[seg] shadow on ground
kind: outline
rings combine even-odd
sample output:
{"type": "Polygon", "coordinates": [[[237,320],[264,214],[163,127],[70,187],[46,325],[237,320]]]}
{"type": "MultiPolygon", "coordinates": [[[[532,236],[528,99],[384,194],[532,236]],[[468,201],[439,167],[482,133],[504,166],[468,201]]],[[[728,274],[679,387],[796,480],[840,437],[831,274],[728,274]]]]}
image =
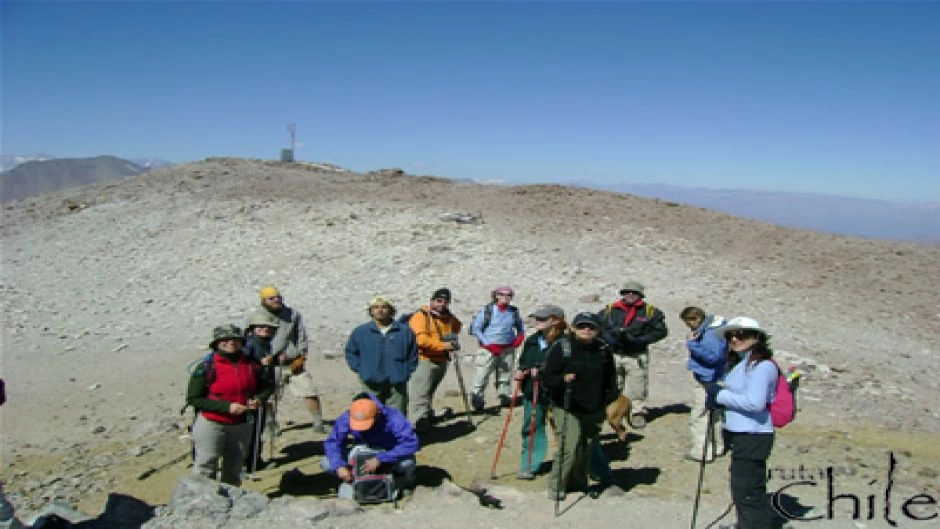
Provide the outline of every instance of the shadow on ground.
{"type": "Polygon", "coordinates": [[[676,403],[658,407],[647,408],[647,423],[652,422],[664,416],[671,414],[688,414],[692,411],[689,406],[683,403],[676,403]]]}
{"type": "Polygon", "coordinates": [[[322,456],[325,454],[323,445],[323,441],[303,441],[303,442],[287,445],[279,449],[280,455],[272,460],[280,467],[290,463],[297,462],[308,458],[322,456]]]}
{"type": "Polygon", "coordinates": [[[629,468],[613,469],[614,484],[621,488],[623,491],[628,492],[638,485],[652,485],[656,483],[661,473],[660,467],[642,467],[638,468],[629,468]]]}
{"type": "Polygon", "coordinates": [[[472,433],[478,428],[466,421],[464,416],[462,415],[445,424],[441,423],[436,424],[428,431],[419,434],[419,439],[422,447],[430,446],[436,443],[445,443],[472,433]]]}
{"type": "Polygon", "coordinates": [[[276,491],[269,494],[270,499],[285,496],[316,496],[321,497],[335,495],[341,480],[334,475],[326,472],[320,472],[313,474],[306,474],[296,468],[283,473],[276,491]]]}

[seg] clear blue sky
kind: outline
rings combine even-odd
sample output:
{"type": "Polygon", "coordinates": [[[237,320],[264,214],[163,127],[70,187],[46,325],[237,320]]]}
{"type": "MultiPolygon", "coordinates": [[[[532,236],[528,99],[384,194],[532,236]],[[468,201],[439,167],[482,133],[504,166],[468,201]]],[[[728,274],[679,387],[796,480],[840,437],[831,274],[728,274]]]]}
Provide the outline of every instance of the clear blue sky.
{"type": "Polygon", "coordinates": [[[220,156],[275,158],[289,143],[287,123],[297,123],[297,159],[330,162],[358,171],[397,166],[411,173],[519,182],[657,182],[691,186],[799,191],[906,201],[940,201],[940,3],[734,2],[730,3],[390,2],[3,2],[2,14],[2,154],[46,153],[57,156],[112,154],[128,158],[155,157],[177,162],[220,156]]]}

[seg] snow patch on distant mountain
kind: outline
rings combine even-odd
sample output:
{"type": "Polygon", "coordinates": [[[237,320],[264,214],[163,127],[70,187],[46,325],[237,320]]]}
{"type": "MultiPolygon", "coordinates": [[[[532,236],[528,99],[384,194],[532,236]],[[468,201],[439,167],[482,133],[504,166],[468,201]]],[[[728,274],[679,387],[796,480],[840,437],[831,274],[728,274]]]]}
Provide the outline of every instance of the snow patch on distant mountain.
{"type": "Polygon", "coordinates": [[[165,166],[174,165],[174,162],[172,162],[158,158],[139,158],[137,159],[128,159],[128,160],[141,167],[148,169],[152,169],[165,166]]]}
{"type": "MultiPolygon", "coordinates": [[[[32,161],[44,161],[71,157],[61,157],[44,154],[21,155],[13,154],[11,155],[0,155],[0,172],[6,172],[21,164],[32,161]]],[[[163,159],[151,157],[152,158],[125,158],[140,167],[147,169],[152,169],[165,166],[173,165],[175,163],[163,159]]]]}
{"type": "Polygon", "coordinates": [[[43,161],[53,159],[53,156],[44,154],[35,154],[31,155],[0,155],[0,172],[5,172],[20,164],[31,161],[43,161]]]}

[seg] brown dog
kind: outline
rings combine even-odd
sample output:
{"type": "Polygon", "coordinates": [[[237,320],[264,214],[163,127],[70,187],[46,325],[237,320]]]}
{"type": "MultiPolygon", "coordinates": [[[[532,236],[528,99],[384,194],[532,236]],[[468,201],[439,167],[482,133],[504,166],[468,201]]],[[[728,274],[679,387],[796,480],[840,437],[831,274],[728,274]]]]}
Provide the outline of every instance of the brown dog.
{"type": "MultiPolygon", "coordinates": [[[[628,425],[633,426],[630,421],[632,406],[632,401],[626,396],[621,394],[616,400],[609,404],[606,410],[606,414],[608,422],[617,435],[619,441],[624,442],[627,436],[627,431],[623,424],[625,417],[628,425]]],[[[555,422],[552,414],[547,414],[548,423],[552,430],[557,433],[555,422]]]]}
{"type": "Polygon", "coordinates": [[[631,425],[630,420],[632,404],[631,400],[626,396],[621,394],[617,399],[607,406],[606,413],[608,422],[617,435],[618,439],[622,442],[626,440],[627,432],[623,424],[624,417],[627,417],[627,423],[631,425]]]}

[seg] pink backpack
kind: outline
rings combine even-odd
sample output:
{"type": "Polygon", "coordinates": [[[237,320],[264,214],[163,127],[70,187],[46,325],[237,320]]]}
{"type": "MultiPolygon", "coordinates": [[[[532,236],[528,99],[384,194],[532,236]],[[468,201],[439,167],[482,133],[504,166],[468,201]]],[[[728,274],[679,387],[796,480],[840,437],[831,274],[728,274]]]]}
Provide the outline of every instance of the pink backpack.
{"type": "Polygon", "coordinates": [[[773,401],[767,406],[771,416],[772,424],[775,428],[780,428],[784,427],[793,421],[795,417],[796,411],[794,388],[799,378],[799,372],[794,371],[792,376],[793,384],[783,373],[776,361],[771,360],[777,368],[778,374],[776,390],[773,401]]]}

